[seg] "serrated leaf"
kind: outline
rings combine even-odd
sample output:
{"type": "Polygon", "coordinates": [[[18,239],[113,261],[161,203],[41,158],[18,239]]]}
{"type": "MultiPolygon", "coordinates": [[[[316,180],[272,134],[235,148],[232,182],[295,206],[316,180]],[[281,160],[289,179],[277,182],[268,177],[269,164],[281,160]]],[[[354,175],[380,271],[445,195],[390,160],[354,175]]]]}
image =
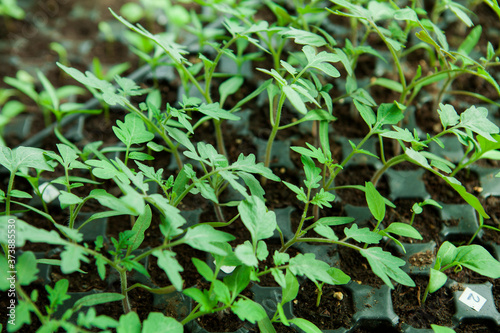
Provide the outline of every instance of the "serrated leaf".
{"type": "Polygon", "coordinates": [[[132,311],[128,313],[121,315],[119,319],[119,323],[117,327],[116,326],[117,333],[141,333],[141,323],[139,317],[136,312],[132,311]]]}
{"type": "Polygon", "coordinates": [[[171,317],[168,317],[163,314],[159,312],[153,312],[149,314],[147,319],[143,323],[143,327],[141,333],[154,333],[158,332],[167,333],[184,333],[183,325],[175,319],[171,317]]]}
{"type": "Polygon", "coordinates": [[[392,290],[394,287],[391,282],[390,279],[407,286],[413,287],[416,285],[413,281],[404,271],[399,268],[405,264],[405,261],[392,255],[391,253],[384,251],[379,247],[373,247],[360,250],[360,253],[368,260],[373,272],[383,280],[392,290]]]}
{"type": "Polygon", "coordinates": [[[286,38],[293,38],[295,43],[303,45],[309,45],[319,47],[323,46],[327,44],[325,39],[317,34],[302,30],[291,27],[279,33],[286,38]]]}
{"type": "Polygon", "coordinates": [[[351,238],[359,242],[365,243],[368,244],[377,244],[382,238],[382,236],[372,231],[368,228],[363,228],[359,229],[357,224],[353,224],[350,228],[344,228],[344,232],[347,238],[351,238]]]}
{"type": "Polygon", "coordinates": [[[234,251],[237,258],[244,264],[248,266],[253,266],[257,267],[258,265],[258,261],[256,256],[253,250],[253,247],[249,240],[244,242],[244,243],[237,246],[234,251]]]}
{"type": "Polygon", "coordinates": [[[268,211],[263,201],[259,198],[251,195],[249,198],[241,202],[238,206],[238,211],[240,214],[241,219],[246,228],[250,231],[252,238],[252,243],[256,244],[258,240],[264,239],[272,237],[277,226],[276,217],[275,213],[272,211],[268,211]]]}
{"type": "Polygon", "coordinates": [[[316,281],[321,281],[325,282],[329,284],[334,284],[335,282],[329,274],[327,270],[331,267],[325,262],[315,259],[315,255],[312,253],[308,253],[304,254],[299,254],[294,257],[290,259],[289,266],[290,271],[295,275],[304,275],[316,284],[316,281]]]}
{"type": "Polygon", "coordinates": [[[137,218],[133,226],[132,231],[134,234],[129,238],[130,243],[129,247],[130,247],[132,251],[136,249],[141,245],[144,240],[145,236],[145,232],[149,227],[151,223],[152,215],[151,209],[149,205],[146,205],[144,212],[137,218]]]}
{"type": "Polygon", "coordinates": [[[21,168],[25,167],[32,168],[39,170],[54,171],[53,167],[48,164],[45,159],[44,154],[44,150],[37,148],[20,146],[12,150],[5,146],[0,146],[0,165],[2,165],[12,173],[16,172],[21,168]]]}
{"type": "Polygon", "coordinates": [[[196,249],[221,255],[225,255],[227,253],[215,244],[219,243],[223,243],[231,241],[236,238],[230,234],[221,231],[215,230],[212,226],[206,225],[199,225],[195,227],[188,229],[183,239],[184,243],[185,243],[196,249]]]}
{"type": "Polygon", "coordinates": [[[138,115],[128,113],[124,118],[124,122],[117,120],[118,127],[114,126],[112,128],[117,137],[129,148],[132,144],[137,144],[144,143],[150,141],[154,138],[154,134],[146,129],[143,121],[138,115]]]}
{"type": "Polygon", "coordinates": [[[185,270],[178,262],[175,258],[176,254],[174,252],[166,250],[160,251],[162,250],[156,250],[151,254],[158,258],[157,262],[158,266],[164,270],[173,286],[179,291],[182,290],[183,285],[183,281],[181,276],[179,273],[185,270]]]}
{"type": "Polygon", "coordinates": [[[277,181],[281,179],[272,173],[271,169],[265,167],[262,162],[258,163],[254,162],[256,161],[255,155],[251,154],[247,156],[240,154],[238,157],[237,161],[233,163],[230,167],[236,170],[245,171],[245,172],[258,174],[270,180],[277,181]]]}
{"type": "MultiPolygon", "coordinates": [[[[37,267],[36,258],[33,252],[29,251],[21,254],[17,260],[16,268],[17,274],[17,282],[21,285],[25,286],[38,279],[37,275],[39,271],[37,267]]],[[[5,271],[12,271],[15,269],[8,269],[5,271]]],[[[9,275],[6,276],[10,277],[9,275]]]]}
{"type": "MultiPolygon", "coordinates": [[[[57,232],[53,230],[49,231],[42,229],[37,228],[21,220],[16,217],[8,216],[0,216],[0,235],[8,235],[8,218],[16,218],[16,234],[15,245],[20,248],[24,246],[27,240],[34,243],[44,243],[56,245],[65,245],[69,243],[66,240],[62,239],[57,232]]],[[[1,239],[2,244],[7,244],[7,239],[1,239]]]]}
{"type": "Polygon", "coordinates": [[[335,200],[335,195],[329,192],[324,191],[324,188],[321,188],[320,192],[316,193],[311,202],[314,205],[318,205],[322,210],[324,206],[331,208],[332,207],[330,203],[331,202],[335,200]]]}
{"type": "Polygon", "coordinates": [[[286,270],[285,279],[285,286],[282,286],[283,290],[282,291],[282,298],[281,303],[284,304],[294,300],[297,297],[299,289],[299,283],[295,275],[291,273],[292,272],[288,269],[286,270]]]}
{"type": "Polygon", "coordinates": [[[70,274],[76,271],[80,268],[80,261],[88,263],[89,259],[86,257],[86,253],[84,249],[74,244],[65,246],[65,250],[61,254],[61,269],[62,273],[66,274],[70,274]]]}
{"type": "Polygon", "coordinates": [[[379,127],[389,124],[390,125],[396,124],[404,118],[404,115],[398,104],[394,103],[382,103],[377,110],[377,117],[376,126],[379,127]]]}
{"type": "Polygon", "coordinates": [[[302,202],[307,203],[307,196],[303,188],[302,187],[300,188],[297,186],[293,184],[283,181],[283,185],[284,184],[291,190],[295,193],[298,200],[302,202]]]}
{"type": "Polygon", "coordinates": [[[337,241],[339,239],[338,238],[332,228],[329,227],[325,225],[320,225],[322,224],[315,226],[313,230],[320,235],[328,239],[337,241]]]}
{"type": "Polygon", "coordinates": [[[353,101],[356,108],[367,125],[370,127],[376,123],[376,119],[375,114],[371,108],[371,107],[363,103],[362,103],[356,99],[353,100],[353,101]]]}
{"type": "Polygon", "coordinates": [[[231,305],[231,309],[242,321],[246,320],[253,324],[261,320],[267,316],[266,312],[263,307],[259,304],[249,299],[240,299],[231,305]]]}
{"type": "Polygon", "coordinates": [[[490,134],[499,134],[499,128],[493,123],[487,119],[488,111],[485,107],[479,107],[471,106],[460,115],[460,121],[459,126],[469,129],[474,132],[482,136],[488,140],[496,142],[496,140],[490,134]]]}

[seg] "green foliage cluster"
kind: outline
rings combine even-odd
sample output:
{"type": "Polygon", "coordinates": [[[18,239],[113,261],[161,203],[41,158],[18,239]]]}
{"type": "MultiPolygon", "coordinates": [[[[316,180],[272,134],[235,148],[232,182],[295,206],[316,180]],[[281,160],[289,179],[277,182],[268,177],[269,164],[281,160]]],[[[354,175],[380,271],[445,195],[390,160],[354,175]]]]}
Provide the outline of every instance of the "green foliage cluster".
{"type": "MultiPolygon", "coordinates": [[[[66,63],[57,63],[61,70],[87,88],[102,103],[103,109],[118,108],[128,111],[123,120],[111,128],[121,145],[103,148],[103,142],[91,142],[80,148],[62,135],[60,125],[53,128],[60,141],[55,152],[32,147],[0,147],[0,163],[8,172],[8,186],[0,194],[5,210],[0,217],[0,235],[8,235],[9,219],[16,218],[15,246],[21,248],[28,242],[56,245],[61,248],[60,260],[37,259],[31,251],[23,253],[12,268],[7,260],[8,240],[1,238],[4,255],[0,256],[0,290],[8,290],[7,270],[18,270],[17,326],[6,326],[10,333],[32,323],[31,313],[43,324],[39,332],[54,332],[62,328],[69,332],[87,332],[94,328],[122,332],[182,332],[184,325],[204,315],[228,310],[266,332],[274,332],[273,323],[292,324],[307,332],[320,332],[314,324],[302,318],[288,318],[282,308],[299,293],[299,278],[307,278],[317,285],[319,298],[324,284],[342,285],[350,282],[349,274],[305,252],[292,257],[287,249],[301,242],[330,244],[352,248],[368,261],[371,270],[391,289],[395,283],[415,287],[412,278],[401,268],[407,262],[382,248],[381,242],[388,239],[406,251],[400,237],[423,239],[412,223],[427,205],[442,206],[431,198],[413,205],[411,222],[386,221],[386,209],[395,205],[377,191],[378,181],[387,170],[402,162],[410,162],[442,179],[477,211],[481,224],[468,244],[442,243],[433,266],[425,296],[441,288],[447,280],[446,270],[465,267],[490,278],[500,278],[500,264],[485,248],[471,243],[482,228],[498,229],[483,223],[490,217],[481,204],[454,176],[481,159],[500,160],[500,130],[490,119],[486,107],[472,105],[460,111],[445,102],[451,96],[469,95],[487,103],[499,104],[477,92],[451,90],[452,83],[463,74],[479,77],[500,93],[500,87],[488,70],[499,65],[500,50],[488,41],[485,54],[476,53],[483,27],[473,26],[471,10],[454,1],[436,1],[432,11],[426,11],[417,0],[399,6],[391,1],[271,1],[197,0],[192,2],[204,9],[201,14],[184,6],[185,2],[143,0],[123,6],[114,17],[128,29],[127,38],[133,51],[155,71],[160,65],[173,68],[182,87],[180,102],[163,101],[156,76],[152,87],[145,89],[121,74],[128,65],[120,65],[104,74],[97,58],[91,71],[82,72],[66,63]],[[49,302],[45,309],[37,307],[38,292],[27,293],[24,288],[36,280],[39,265],[57,265],[65,275],[78,271],[93,259],[102,280],[110,270],[120,277],[121,292],[93,294],[80,299],[60,317],[55,313],[69,297],[67,278],[46,287],[49,302]],[[263,94],[268,99],[270,132],[262,159],[241,153],[235,161],[229,159],[222,133],[222,123],[240,121],[239,111],[263,94]],[[307,122],[313,127],[314,141],[290,149],[301,155],[304,178],[300,184],[283,181],[270,169],[273,145],[279,131],[307,122]],[[196,303],[189,315],[180,320],[153,311],[143,323],[131,308],[129,293],[138,287],[157,294],[181,292],[196,303]],[[357,142],[349,141],[352,151],[339,162],[332,155],[332,122],[337,121],[335,109],[343,103],[350,103],[353,112],[366,123],[367,135],[357,142]],[[291,237],[285,237],[275,213],[266,206],[266,184],[282,181],[295,196],[302,209],[299,224],[291,237]],[[363,194],[376,226],[365,226],[349,216],[320,216],[321,211],[336,204],[335,190],[352,188],[363,194]],[[419,95],[434,88],[433,106],[439,118],[441,130],[434,134],[411,132],[403,124],[419,95]],[[262,306],[243,294],[244,289],[270,273],[283,292],[275,314],[270,319],[262,306]],[[199,274],[208,282],[206,290],[183,285],[182,266],[176,258],[180,244],[212,254],[214,267],[197,258],[191,259],[199,274]],[[364,185],[335,186],[335,178],[360,154],[380,160],[381,166],[364,185]],[[132,223],[107,245],[103,237],[84,243],[82,228],[100,219],[120,215],[132,223]],[[179,209],[188,194],[198,195],[213,204],[218,221],[189,223],[179,209]],[[362,54],[379,59],[394,67],[395,78],[375,78],[366,86],[356,75],[362,54]],[[127,274],[132,271],[149,276],[142,259],[154,257],[172,284],[155,288],[139,283],[129,285],[127,274]],[[54,219],[43,199],[42,178],[57,169],[63,173],[49,182],[60,186],[58,200],[67,217],[65,222],[54,219]],[[270,60],[268,67],[255,69],[269,78],[237,102],[229,102],[245,84],[245,64],[266,58],[270,60]],[[451,45],[441,28],[442,13],[449,10],[470,30],[460,45],[451,45]],[[432,143],[446,149],[443,136],[455,136],[465,152],[461,161],[450,161],[429,151],[432,143]],[[352,33],[342,44],[321,23],[333,17],[347,17],[352,33]],[[159,216],[162,244],[138,252],[155,215],[159,216]],[[53,223],[53,231],[43,230],[16,216],[29,209],[53,223]],[[124,313],[118,320],[95,313],[95,305],[121,301],[124,313]],[[213,124],[216,145],[192,141],[196,130],[208,123],[213,124]],[[425,73],[419,65],[410,76],[405,59],[415,54],[424,54],[433,70],[425,73]],[[18,177],[26,179],[44,204],[41,210],[26,202],[33,195],[16,187],[18,177]],[[398,97],[391,103],[377,103],[368,88],[375,86],[389,89],[398,97]],[[156,154],[170,154],[177,170],[156,169],[149,164],[156,154]],[[247,239],[237,239],[224,228],[240,220],[251,236],[247,239]],[[200,53],[193,55],[180,40],[186,31],[196,37],[200,53]],[[91,199],[104,207],[79,223],[75,222],[91,199]],[[155,34],[148,28],[165,20],[172,23],[173,31],[155,34]],[[383,139],[394,141],[395,157],[385,160],[383,139]],[[365,145],[370,138],[380,141],[380,155],[368,151],[365,145]],[[344,94],[335,98],[331,91],[339,78],[345,81],[344,94]],[[221,60],[234,61],[237,70],[229,74],[220,70],[221,60]],[[279,236],[281,248],[270,254],[268,239],[279,236]],[[241,197],[225,203],[221,195],[230,188],[241,197]],[[75,190],[87,184],[95,188],[86,196],[79,196],[75,190]],[[261,9],[276,16],[269,22],[256,18],[261,9]],[[223,206],[237,207],[237,215],[225,218],[223,206]],[[298,117],[284,124],[283,113],[294,111],[298,117]],[[111,182],[120,190],[119,196],[101,185],[111,182]],[[207,24],[219,17],[225,18],[219,27],[207,24]],[[230,266],[235,270],[220,278],[223,268],[230,266]],[[271,267],[259,264],[271,257],[271,267]],[[338,226],[344,226],[342,238],[337,234],[338,226]]],[[[84,93],[82,88],[74,86],[55,88],[42,72],[37,73],[41,89],[22,77],[5,78],[5,82],[35,101],[49,121],[52,113],[59,125],[65,116],[75,113],[98,113],[102,110],[82,110],[80,103],[63,102],[67,97],[84,93]]],[[[7,90],[0,120],[0,129],[24,109],[17,101],[8,101],[7,90]]],[[[500,16],[500,8],[495,1],[484,1],[500,16]]],[[[434,325],[436,333],[448,330],[434,325]]]]}

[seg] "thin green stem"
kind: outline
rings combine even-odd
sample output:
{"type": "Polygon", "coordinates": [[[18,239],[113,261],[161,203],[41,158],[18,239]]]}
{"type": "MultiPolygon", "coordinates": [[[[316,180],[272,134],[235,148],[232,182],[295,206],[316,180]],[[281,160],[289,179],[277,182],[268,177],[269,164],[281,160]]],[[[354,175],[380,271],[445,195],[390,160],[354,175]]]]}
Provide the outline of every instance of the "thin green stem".
{"type": "Polygon", "coordinates": [[[265,167],[269,167],[270,165],[271,156],[273,143],[275,139],[276,135],[278,131],[281,115],[282,110],[285,100],[285,96],[284,92],[281,92],[280,98],[278,104],[275,117],[274,116],[274,121],[272,131],[268,139],[267,146],[266,144],[266,149],[264,165],[265,167]]]}
{"type": "Polygon", "coordinates": [[[384,164],[382,168],[378,169],[372,177],[371,182],[376,186],[381,176],[391,167],[407,160],[409,160],[408,159],[405,154],[395,156],[390,159],[385,163],[384,164]]]}
{"type": "Polygon", "coordinates": [[[7,191],[6,200],[6,216],[9,216],[10,214],[10,208],[11,196],[11,192],[13,187],[15,174],[17,171],[18,170],[13,170],[10,175],[9,180],[7,191]]]}
{"type": "Polygon", "coordinates": [[[136,108],[128,101],[125,101],[126,105],[131,111],[137,115],[149,126],[154,129],[154,131],[160,135],[164,141],[169,147],[176,160],[179,169],[182,169],[183,165],[180,155],[178,151],[178,146],[174,145],[170,138],[165,134],[164,130],[160,129],[153,121],[146,116],[141,111],[136,108]]]}
{"type": "Polygon", "coordinates": [[[373,128],[362,140],[350,154],[344,159],[340,165],[340,167],[337,167],[334,172],[330,175],[329,179],[326,184],[325,189],[328,190],[333,181],[338,174],[349,161],[358,151],[371,136],[373,133],[373,128]]]}
{"type": "Polygon", "coordinates": [[[120,277],[121,293],[124,297],[122,301],[123,309],[125,314],[129,313],[131,310],[131,308],[128,296],[127,289],[127,270],[124,268],[118,269],[120,277]]]}

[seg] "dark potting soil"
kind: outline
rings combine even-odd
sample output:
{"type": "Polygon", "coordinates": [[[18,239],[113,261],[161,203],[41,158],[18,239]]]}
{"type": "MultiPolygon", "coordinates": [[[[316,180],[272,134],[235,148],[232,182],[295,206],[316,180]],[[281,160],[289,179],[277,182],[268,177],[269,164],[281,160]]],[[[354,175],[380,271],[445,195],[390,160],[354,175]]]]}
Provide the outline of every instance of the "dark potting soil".
{"type": "MultiPolygon", "coordinates": [[[[422,240],[406,237],[399,237],[399,241],[406,243],[426,243],[432,240],[440,244],[440,238],[439,233],[442,227],[442,223],[446,223],[446,221],[443,222],[440,217],[439,212],[437,207],[429,206],[424,206],[421,214],[416,214],[412,225],[422,235],[422,240]]],[[[385,226],[389,226],[393,222],[397,222],[410,223],[413,211],[412,207],[415,203],[423,201],[419,199],[398,199],[393,202],[397,208],[387,207],[386,210],[386,217],[384,221],[385,226]]]]}
{"type": "Polygon", "coordinates": [[[383,285],[384,283],[378,276],[373,273],[367,260],[356,250],[343,246],[338,246],[334,252],[338,250],[339,258],[339,262],[335,266],[337,267],[345,273],[350,276],[351,280],[363,285],[369,285],[373,287],[377,288],[383,285]]]}
{"type": "MultiPolygon", "coordinates": [[[[440,177],[426,170],[422,178],[425,184],[426,189],[433,199],[444,203],[455,204],[462,204],[466,202],[457,192],[440,177]]],[[[462,169],[454,177],[466,188],[467,192],[477,196],[479,195],[481,190],[479,176],[473,171],[462,169]]]]}
{"type": "Polygon", "coordinates": [[[416,287],[409,287],[398,284],[392,292],[392,299],[394,311],[400,318],[399,326],[405,323],[415,328],[431,328],[429,324],[435,324],[443,326],[452,326],[451,319],[454,313],[453,292],[448,288],[444,287],[433,293],[428,295],[426,302],[422,305],[422,298],[424,294],[425,288],[428,282],[428,277],[414,276],[412,277],[416,284],[416,287]]]}
{"type": "Polygon", "coordinates": [[[351,295],[346,290],[339,286],[335,286],[326,284],[323,287],[321,299],[319,306],[316,305],[318,290],[315,284],[308,280],[301,284],[297,298],[293,302],[293,312],[295,316],[308,320],[316,324],[319,328],[324,330],[329,329],[336,329],[342,327],[350,327],[353,314],[354,314],[354,307],[351,295]]]}
{"type": "MultiPolygon", "coordinates": [[[[364,186],[366,182],[370,181],[375,171],[374,167],[367,165],[355,165],[349,167],[338,174],[338,175],[335,179],[335,186],[356,185],[360,185],[364,186]]],[[[364,192],[357,189],[352,189],[349,188],[345,189],[336,189],[336,191],[341,198],[343,203],[350,204],[356,206],[367,206],[366,198],[364,192]]],[[[385,176],[382,176],[377,185],[377,189],[381,195],[387,198],[389,194],[389,186],[385,176]]]]}

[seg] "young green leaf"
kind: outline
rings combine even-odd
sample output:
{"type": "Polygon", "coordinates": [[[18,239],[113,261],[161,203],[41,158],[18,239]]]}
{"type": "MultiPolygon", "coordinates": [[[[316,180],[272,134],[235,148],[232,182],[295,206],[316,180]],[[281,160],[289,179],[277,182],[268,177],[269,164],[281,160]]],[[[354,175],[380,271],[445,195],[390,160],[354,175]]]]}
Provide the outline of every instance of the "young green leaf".
{"type": "Polygon", "coordinates": [[[381,221],[384,219],[386,210],[385,203],[383,196],[377,191],[373,183],[369,182],[365,182],[365,195],[370,211],[377,221],[381,221]]]}
{"type": "Polygon", "coordinates": [[[457,250],[456,256],[454,260],[457,264],[462,265],[480,274],[491,278],[496,279],[500,278],[500,262],[493,257],[485,248],[479,245],[473,244],[472,245],[460,246],[457,250]]]}
{"type": "Polygon", "coordinates": [[[335,195],[329,192],[326,192],[323,187],[322,189],[321,187],[320,192],[316,193],[311,202],[314,205],[318,205],[322,210],[324,206],[331,208],[332,207],[330,203],[331,202],[335,200],[335,195]]]}
{"type": "Polygon", "coordinates": [[[156,250],[151,254],[158,258],[157,262],[159,267],[164,270],[173,286],[179,291],[182,290],[183,284],[182,276],[178,273],[184,271],[183,267],[181,266],[175,258],[175,253],[171,251],[166,250],[160,251],[162,250],[156,250]]]}
{"type": "Polygon", "coordinates": [[[286,270],[285,279],[285,286],[282,286],[282,297],[281,304],[283,305],[294,300],[297,297],[299,289],[299,283],[295,275],[291,273],[292,272],[288,269],[286,270]]]}
{"type": "Polygon", "coordinates": [[[109,293],[99,293],[95,294],[87,295],[79,299],[74,303],[73,308],[74,310],[78,310],[82,307],[92,307],[96,305],[108,303],[123,300],[124,296],[118,293],[109,293]]]}
{"type": "MultiPolygon", "coordinates": [[[[118,326],[118,321],[105,315],[101,315],[97,316],[95,308],[91,308],[86,312],[78,312],[77,325],[89,328],[93,326],[101,329],[112,328],[118,326]]],[[[64,324],[61,325],[64,326],[64,324]]]]}
{"type": "Polygon", "coordinates": [[[333,62],[337,62],[341,60],[336,54],[330,53],[323,51],[317,54],[312,46],[306,45],[302,49],[307,59],[308,63],[305,69],[310,68],[314,68],[319,70],[331,77],[335,78],[340,76],[340,72],[332,65],[329,63],[333,62]]]}
{"type": "Polygon", "coordinates": [[[336,284],[332,277],[328,272],[330,266],[326,262],[319,260],[315,259],[315,255],[312,253],[308,253],[304,254],[299,254],[294,257],[290,259],[289,266],[290,271],[295,275],[304,275],[316,284],[316,281],[321,281],[325,282],[329,284],[336,284]]]}
{"type": "Polygon", "coordinates": [[[289,322],[294,324],[297,326],[306,333],[320,333],[322,332],[316,325],[309,321],[305,319],[301,318],[291,318],[293,319],[288,319],[289,322]]]}
{"type": "Polygon", "coordinates": [[[249,299],[240,299],[231,305],[231,309],[242,321],[246,320],[253,324],[261,320],[267,316],[266,312],[263,307],[259,304],[249,299]]]}
{"type": "Polygon", "coordinates": [[[302,187],[300,188],[297,186],[293,184],[283,181],[284,184],[297,195],[298,196],[296,196],[298,200],[304,203],[307,203],[308,199],[306,194],[303,188],[302,187]]]}
{"type": "Polygon", "coordinates": [[[44,150],[37,148],[20,146],[12,150],[8,147],[2,146],[0,148],[0,165],[2,165],[12,173],[16,173],[19,169],[25,167],[34,168],[39,170],[54,171],[53,167],[49,165],[45,159],[44,154],[44,150]]]}
{"type": "Polygon", "coordinates": [[[396,102],[392,103],[384,103],[380,105],[377,111],[377,119],[375,127],[381,128],[382,126],[387,124],[391,125],[396,124],[404,118],[403,110],[401,108],[400,104],[396,102]]]}
{"type": "Polygon", "coordinates": [[[479,107],[471,106],[460,115],[460,121],[459,126],[470,130],[482,136],[488,140],[496,142],[496,140],[490,134],[498,134],[500,130],[498,127],[487,118],[488,113],[487,109],[483,107],[479,107]]]}
{"type": "Polygon", "coordinates": [[[319,180],[320,182],[322,178],[321,175],[321,169],[315,166],[315,164],[313,160],[308,156],[301,156],[301,160],[304,166],[304,171],[306,178],[304,182],[307,188],[311,189],[319,187],[319,180]]]}
{"type": "Polygon", "coordinates": [[[223,243],[231,241],[236,238],[230,234],[221,231],[215,230],[212,226],[206,225],[200,225],[190,228],[186,233],[183,239],[184,243],[185,243],[196,249],[221,255],[225,255],[227,253],[219,247],[215,245],[219,243],[223,243]]]}
{"type": "Polygon", "coordinates": [[[134,114],[127,114],[124,119],[124,122],[117,120],[118,127],[114,126],[112,128],[117,137],[129,148],[132,144],[137,144],[144,143],[150,141],[154,138],[154,134],[146,130],[143,120],[138,116],[134,114]]]}
{"type": "Polygon", "coordinates": [[[197,258],[193,257],[192,261],[198,272],[206,280],[210,282],[212,282],[214,278],[214,273],[210,267],[203,261],[197,258]]]}
{"type": "MultiPolygon", "coordinates": [[[[37,228],[21,220],[16,218],[16,241],[15,245],[20,248],[24,246],[27,240],[34,243],[44,243],[56,245],[65,245],[69,243],[60,237],[60,235],[54,230],[49,231],[42,229],[37,228]]],[[[4,235],[8,235],[8,219],[13,217],[7,216],[0,216],[0,234],[4,235]]],[[[7,239],[2,239],[0,240],[3,244],[7,244],[7,239]]]]}
{"type": "MultiPolygon", "coordinates": [[[[38,279],[37,275],[39,271],[37,267],[36,258],[33,252],[29,251],[21,254],[17,260],[16,266],[17,276],[17,282],[21,285],[25,286],[38,279]]],[[[4,272],[12,271],[15,269],[8,269],[4,272]]]]}
{"type": "Polygon", "coordinates": [[[253,266],[257,267],[258,265],[258,260],[255,253],[254,252],[252,244],[248,240],[244,242],[244,243],[237,246],[234,251],[237,258],[244,264],[248,266],[253,266]]]}
{"type": "Polygon", "coordinates": [[[407,237],[415,239],[422,240],[422,237],[418,230],[406,223],[396,222],[392,222],[388,227],[383,230],[381,230],[385,233],[389,233],[397,235],[404,237],[407,237]]]}
{"type": "Polygon", "coordinates": [[[392,255],[390,252],[383,251],[380,247],[373,247],[365,249],[361,249],[360,252],[368,261],[374,273],[382,279],[392,290],[394,287],[390,279],[407,286],[413,287],[416,285],[411,278],[402,270],[398,267],[405,265],[405,261],[392,255]]]}
{"type": "Polygon", "coordinates": [[[58,306],[63,304],[64,301],[72,298],[67,293],[69,285],[69,281],[66,279],[61,279],[55,283],[54,288],[53,288],[48,285],[44,286],[48,293],[48,298],[50,302],[48,313],[54,313],[58,306]]]}
{"type": "Polygon", "coordinates": [[[116,332],[119,333],[141,333],[141,323],[139,317],[136,312],[132,311],[130,313],[124,314],[120,316],[118,325],[116,328],[116,332]]]}
{"type": "Polygon", "coordinates": [[[144,240],[145,236],[145,232],[149,227],[151,223],[152,215],[151,209],[149,205],[146,205],[145,211],[137,218],[133,226],[132,230],[134,233],[130,238],[130,244],[129,246],[131,251],[135,250],[141,245],[144,240]]]}
{"type": "Polygon", "coordinates": [[[150,312],[148,317],[143,323],[143,327],[141,333],[154,333],[158,332],[173,333],[184,333],[183,325],[175,319],[171,317],[168,317],[163,314],[159,312],[150,312]]]}
{"type": "Polygon", "coordinates": [[[68,274],[72,273],[76,271],[80,268],[80,261],[88,263],[90,260],[86,257],[86,253],[82,247],[72,244],[65,246],[65,250],[61,254],[61,270],[64,274],[68,274]]]}
{"type": "Polygon", "coordinates": [[[457,333],[453,329],[448,327],[436,325],[435,324],[431,324],[431,327],[434,333],[457,333]]]}
{"type": "Polygon", "coordinates": [[[222,106],[227,98],[229,96],[233,94],[239,90],[242,85],[244,81],[243,77],[239,76],[234,76],[223,82],[219,87],[220,101],[220,105],[222,106]]]}
{"type": "Polygon", "coordinates": [[[317,34],[313,33],[303,30],[296,29],[292,27],[289,28],[284,30],[280,32],[280,36],[281,35],[286,38],[293,38],[296,44],[307,45],[318,47],[323,46],[327,44],[325,39],[317,34]]]}
{"type": "Polygon", "coordinates": [[[431,268],[430,271],[429,284],[428,289],[430,293],[432,293],[440,289],[446,282],[448,278],[446,274],[438,270],[431,268]]]}
{"type": "Polygon", "coordinates": [[[259,198],[251,195],[249,198],[241,202],[238,206],[238,211],[240,214],[241,219],[246,228],[250,231],[252,238],[252,243],[256,244],[258,240],[265,239],[273,236],[275,230],[277,225],[275,212],[271,211],[268,211],[263,201],[259,198]]]}
{"type": "Polygon", "coordinates": [[[377,233],[372,231],[368,228],[367,227],[359,229],[357,224],[353,224],[350,228],[344,228],[344,232],[347,238],[351,238],[359,242],[360,242],[368,244],[375,244],[379,243],[382,238],[382,236],[377,233]]]}
{"type": "Polygon", "coordinates": [[[241,265],[236,268],[231,275],[228,275],[224,277],[223,281],[229,289],[232,295],[233,300],[247,287],[250,282],[250,272],[252,271],[252,267],[241,265]]]}
{"type": "Polygon", "coordinates": [[[313,230],[320,235],[328,239],[336,241],[338,240],[338,238],[332,228],[328,227],[329,226],[318,224],[320,225],[315,226],[313,230]]]}

